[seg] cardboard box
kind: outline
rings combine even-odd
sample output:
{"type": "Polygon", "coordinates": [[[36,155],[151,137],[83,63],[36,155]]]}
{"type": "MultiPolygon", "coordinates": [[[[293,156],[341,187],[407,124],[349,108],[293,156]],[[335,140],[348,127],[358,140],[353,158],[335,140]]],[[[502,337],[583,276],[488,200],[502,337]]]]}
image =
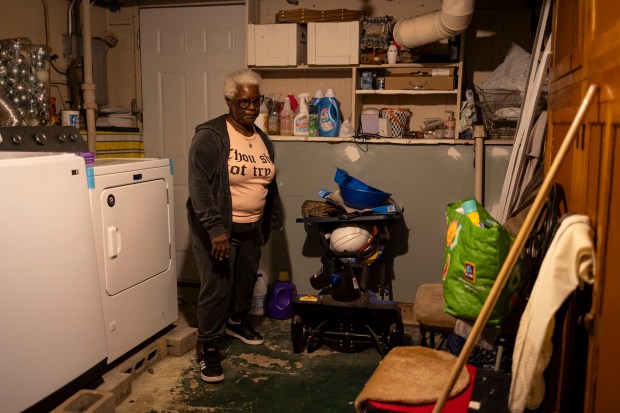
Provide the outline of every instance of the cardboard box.
{"type": "Polygon", "coordinates": [[[455,90],[455,68],[451,67],[414,67],[412,68],[391,68],[386,70],[385,85],[386,90],[455,90]]]}
{"type": "Polygon", "coordinates": [[[260,25],[248,24],[247,62],[248,66],[296,66],[305,63],[307,52],[307,35],[306,26],[299,24],[292,23],[288,24],[262,24],[260,25]]]}
{"type": "Polygon", "coordinates": [[[313,65],[346,65],[359,63],[360,25],[360,21],[353,21],[351,22],[338,22],[308,23],[308,64],[313,65]]]}

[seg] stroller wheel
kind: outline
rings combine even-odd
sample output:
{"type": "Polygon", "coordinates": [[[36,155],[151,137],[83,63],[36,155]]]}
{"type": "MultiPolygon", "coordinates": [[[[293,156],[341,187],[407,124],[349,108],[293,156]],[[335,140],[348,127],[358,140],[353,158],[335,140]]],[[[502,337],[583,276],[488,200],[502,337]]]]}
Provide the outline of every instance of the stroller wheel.
{"type": "Polygon", "coordinates": [[[303,352],[306,346],[307,338],[306,332],[303,321],[302,317],[296,314],[292,316],[291,327],[291,338],[293,346],[293,350],[295,353],[299,353],[303,352]]]}

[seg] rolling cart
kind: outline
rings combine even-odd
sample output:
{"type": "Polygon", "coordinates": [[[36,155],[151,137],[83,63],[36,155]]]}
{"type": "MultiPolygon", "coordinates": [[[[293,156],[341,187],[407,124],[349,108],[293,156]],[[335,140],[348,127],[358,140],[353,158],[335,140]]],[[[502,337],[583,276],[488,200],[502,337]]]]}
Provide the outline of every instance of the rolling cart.
{"type": "Polygon", "coordinates": [[[358,352],[374,346],[382,357],[394,346],[403,345],[403,325],[400,309],[392,297],[391,279],[386,279],[385,263],[386,243],[389,238],[388,226],[403,217],[398,213],[358,215],[345,215],[325,217],[310,217],[298,218],[296,222],[318,226],[321,242],[325,248],[325,253],[321,259],[323,266],[311,279],[312,286],[320,292],[312,295],[299,295],[293,299],[293,315],[291,325],[291,336],[294,352],[299,353],[305,350],[312,352],[325,344],[337,351],[346,352],[358,352]],[[332,250],[326,236],[336,228],[344,224],[361,224],[373,227],[373,238],[362,251],[350,252],[337,252],[332,250]],[[369,287],[371,267],[379,267],[379,280],[374,291],[369,287]]]}

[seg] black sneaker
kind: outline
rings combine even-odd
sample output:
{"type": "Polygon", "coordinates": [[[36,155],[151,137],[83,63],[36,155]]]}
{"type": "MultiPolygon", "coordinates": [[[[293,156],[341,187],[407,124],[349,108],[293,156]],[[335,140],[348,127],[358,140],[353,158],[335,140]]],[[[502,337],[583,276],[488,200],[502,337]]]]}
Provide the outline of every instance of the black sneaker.
{"type": "Polygon", "coordinates": [[[200,365],[201,378],[206,382],[211,383],[218,383],[224,380],[223,370],[221,365],[219,348],[214,347],[206,347],[203,351],[203,356],[200,365]]]}
{"type": "Polygon", "coordinates": [[[235,322],[229,318],[226,323],[226,334],[239,339],[247,344],[254,345],[258,345],[263,344],[264,340],[262,336],[256,331],[254,329],[248,321],[244,319],[239,322],[235,322]]]}

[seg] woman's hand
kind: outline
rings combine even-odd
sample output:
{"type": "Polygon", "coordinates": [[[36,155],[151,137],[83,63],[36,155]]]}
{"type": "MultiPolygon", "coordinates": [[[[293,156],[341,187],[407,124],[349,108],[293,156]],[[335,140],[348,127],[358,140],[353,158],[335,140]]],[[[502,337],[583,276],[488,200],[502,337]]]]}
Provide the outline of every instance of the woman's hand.
{"type": "Polygon", "coordinates": [[[214,257],[219,260],[227,259],[229,256],[230,245],[229,240],[227,234],[224,233],[215,237],[211,240],[212,248],[211,252],[214,257]]]}

